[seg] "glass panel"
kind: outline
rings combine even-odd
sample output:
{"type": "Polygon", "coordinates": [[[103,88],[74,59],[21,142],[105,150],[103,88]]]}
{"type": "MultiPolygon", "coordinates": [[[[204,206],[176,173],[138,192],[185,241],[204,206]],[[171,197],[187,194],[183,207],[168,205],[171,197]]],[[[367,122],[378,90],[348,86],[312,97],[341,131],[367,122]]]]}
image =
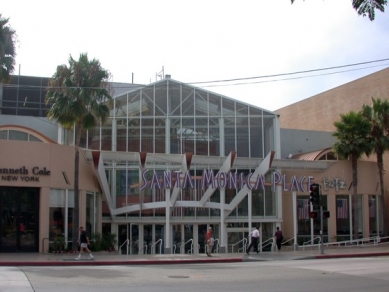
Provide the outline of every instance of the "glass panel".
{"type": "Polygon", "coordinates": [[[156,118],[155,121],[155,147],[156,153],[166,153],[166,149],[165,136],[166,138],[165,129],[166,127],[165,120],[164,118],[158,119],[160,118],[156,118]]]}
{"type": "Polygon", "coordinates": [[[263,158],[262,135],[262,121],[261,117],[251,117],[250,120],[250,132],[249,136],[250,140],[250,153],[251,153],[250,157],[261,158],[263,158]]]}
{"type": "Polygon", "coordinates": [[[39,188],[24,188],[2,187],[0,189],[0,227],[0,252],[37,252],[39,245],[38,241],[39,235],[39,188]]]}
{"type": "Polygon", "coordinates": [[[172,89],[172,88],[177,87],[177,84],[168,80],[165,81],[167,82],[162,82],[158,84],[155,85],[155,116],[166,116],[168,111],[167,110],[167,98],[170,93],[171,95],[172,89]],[[168,93],[168,87],[169,89],[169,94],[168,93]]]}
{"type": "Polygon", "coordinates": [[[354,233],[357,232],[358,234],[358,238],[362,238],[363,236],[363,212],[362,203],[363,205],[362,199],[362,195],[357,195],[356,198],[353,195],[352,198],[352,210],[353,226],[353,230],[352,235],[353,235],[353,239],[355,239],[354,233]],[[357,231],[355,230],[354,229],[356,225],[358,227],[357,231]],[[358,209],[355,212],[354,208],[358,209]],[[356,202],[354,202],[354,199],[356,199],[356,202]],[[355,219],[355,214],[357,214],[357,215],[355,219]],[[357,221],[358,222],[353,221],[356,219],[357,221]]]}
{"type": "Polygon", "coordinates": [[[110,151],[112,150],[112,128],[110,125],[106,125],[102,127],[101,136],[101,150],[105,150],[110,151]]]}
{"type": "Polygon", "coordinates": [[[130,224],[130,254],[138,254],[139,250],[141,249],[139,246],[139,226],[136,224],[130,224]]]}
{"type": "Polygon", "coordinates": [[[235,102],[227,99],[223,99],[222,102],[223,112],[223,116],[226,117],[235,117],[235,102]]]}
{"type": "Polygon", "coordinates": [[[13,140],[28,141],[28,134],[23,132],[12,130],[10,130],[9,133],[9,140],[13,140]]]}
{"type": "Polygon", "coordinates": [[[173,118],[171,119],[170,138],[170,153],[173,154],[180,154],[181,152],[181,145],[180,140],[181,136],[179,133],[181,126],[181,119],[179,118],[173,118]]]}
{"type": "Polygon", "coordinates": [[[153,243],[152,236],[152,225],[144,225],[143,242],[143,251],[140,253],[145,254],[150,254],[151,252],[151,247],[153,243]]]}
{"type": "Polygon", "coordinates": [[[8,138],[8,130],[4,130],[6,131],[0,131],[0,140],[7,140],[8,138]]]}
{"type": "Polygon", "coordinates": [[[200,118],[196,118],[195,121],[196,125],[195,126],[196,132],[195,130],[196,142],[196,155],[208,155],[208,144],[211,140],[209,136],[208,130],[208,119],[204,117],[200,118]]]}
{"type": "Polygon", "coordinates": [[[196,112],[196,116],[208,116],[208,112],[213,110],[214,109],[210,109],[210,104],[209,106],[208,100],[207,93],[200,90],[196,90],[195,97],[196,102],[195,105],[196,112]]]}
{"type": "Polygon", "coordinates": [[[337,241],[348,240],[350,240],[350,228],[349,207],[349,196],[342,196],[338,195],[337,197],[336,195],[336,211],[337,237],[337,241]]]}
{"type": "Polygon", "coordinates": [[[303,245],[303,243],[309,241],[311,238],[310,233],[311,235],[310,224],[310,205],[309,196],[300,196],[298,197],[297,198],[297,210],[298,238],[298,243],[299,245],[303,245]]]}
{"type": "Polygon", "coordinates": [[[177,116],[181,116],[181,85],[177,85],[173,86],[170,86],[169,89],[169,114],[172,115],[177,116]]]}
{"type": "Polygon", "coordinates": [[[141,121],[141,151],[145,152],[154,153],[154,139],[153,141],[154,133],[154,120],[152,119],[146,118],[142,118],[141,121]]]}
{"type": "Polygon", "coordinates": [[[238,119],[237,117],[237,124],[236,122],[237,132],[237,152],[239,157],[249,157],[249,131],[248,118],[246,117],[241,117],[238,119]]]}
{"type": "Polygon", "coordinates": [[[38,142],[42,142],[42,140],[32,135],[29,135],[29,141],[38,142]]]}
{"type": "Polygon", "coordinates": [[[219,146],[220,140],[220,131],[219,118],[210,118],[209,121],[209,155],[215,156],[219,156],[220,154],[220,144],[219,146]]]}
{"type": "Polygon", "coordinates": [[[272,191],[271,186],[266,186],[265,189],[265,207],[266,205],[265,212],[265,216],[276,216],[276,196],[275,192],[272,191]]]}
{"type": "Polygon", "coordinates": [[[264,216],[264,194],[262,190],[252,190],[252,216],[264,216]]]}
{"type": "Polygon", "coordinates": [[[128,151],[131,152],[140,152],[140,118],[130,118],[128,121],[128,151]]]}
{"type": "MultiPolygon", "coordinates": [[[[147,117],[154,117],[154,86],[150,86],[141,90],[142,94],[141,105],[142,116],[147,117]]],[[[158,91],[162,88],[158,87],[158,91]]],[[[166,92],[166,87],[164,91],[166,92]]]]}
{"type": "Polygon", "coordinates": [[[175,224],[177,225],[172,225],[172,235],[173,249],[173,253],[180,253],[180,248],[183,243],[184,243],[183,240],[185,240],[181,238],[181,225],[179,224],[175,224]]]}
{"type": "Polygon", "coordinates": [[[194,89],[184,86],[183,85],[182,96],[182,116],[194,116],[194,89]]]}
{"type": "Polygon", "coordinates": [[[87,233],[91,235],[95,234],[97,229],[96,219],[96,215],[95,195],[92,193],[87,193],[86,198],[86,229],[87,233]]]}
{"type": "Polygon", "coordinates": [[[116,150],[119,151],[127,151],[127,121],[129,121],[125,118],[121,119],[117,119],[117,125],[116,150]]]}
{"type": "Polygon", "coordinates": [[[212,116],[221,116],[221,98],[220,96],[209,93],[209,115],[212,116]]]}
{"type": "Polygon", "coordinates": [[[264,155],[266,156],[270,151],[274,150],[275,145],[274,144],[274,115],[270,115],[272,116],[264,116],[263,121],[263,128],[262,130],[264,134],[263,136],[264,142],[264,155]]]}
{"type": "Polygon", "coordinates": [[[178,134],[180,135],[182,147],[182,153],[194,153],[194,141],[195,137],[194,128],[194,119],[192,118],[183,118],[182,121],[182,127],[179,131],[178,134]]]}

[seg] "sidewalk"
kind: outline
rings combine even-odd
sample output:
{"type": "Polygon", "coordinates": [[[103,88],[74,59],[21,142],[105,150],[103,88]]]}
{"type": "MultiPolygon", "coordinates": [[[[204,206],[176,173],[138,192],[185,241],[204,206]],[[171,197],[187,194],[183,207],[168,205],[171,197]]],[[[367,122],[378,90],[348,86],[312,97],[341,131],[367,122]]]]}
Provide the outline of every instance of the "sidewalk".
{"type": "Polygon", "coordinates": [[[83,254],[82,260],[76,260],[77,254],[59,254],[37,253],[0,253],[0,266],[93,266],[116,265],[148,265],[210,263],[225,263],[249,261],[273,261],[315,259],[341,258],[360,257],[385,256],[389,256],[389,245],[378,245],[380,246],[358,247],[347,247],[325,248],[323,253],[319,250],[304,250],[292,251],[284,250],[277,252],[250,253],[250,255],[243,253],[223,253],[213,254],[212,257],[208,257],[204,254],[167,254],[145,255],[119,255],[118,252],[99,252],[93,253],[94,259],[89,261],[88,254],[83,254]]]}

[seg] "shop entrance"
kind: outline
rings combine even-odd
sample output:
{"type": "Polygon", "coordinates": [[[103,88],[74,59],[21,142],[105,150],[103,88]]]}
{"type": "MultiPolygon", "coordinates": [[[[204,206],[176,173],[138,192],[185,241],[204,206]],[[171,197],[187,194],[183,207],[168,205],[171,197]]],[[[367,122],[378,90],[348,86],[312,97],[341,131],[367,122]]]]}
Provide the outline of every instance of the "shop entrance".
{"type": "Polygon", "coordinates": [[[39,252],[39,188],[0,187],[0,252],[39,252]]]}

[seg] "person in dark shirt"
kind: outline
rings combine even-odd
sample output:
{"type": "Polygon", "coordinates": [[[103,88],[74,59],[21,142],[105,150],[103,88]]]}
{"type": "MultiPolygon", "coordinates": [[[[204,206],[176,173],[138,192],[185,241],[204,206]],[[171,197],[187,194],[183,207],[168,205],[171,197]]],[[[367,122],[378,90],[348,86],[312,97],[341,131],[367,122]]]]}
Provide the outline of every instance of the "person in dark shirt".
{"type": "Polygon", "coordinates": [[[94,259],[94,258],[91,252],[88,247],[89,243],[90,245],[89,237],[87,236],[87,232],[84,230],[82,226],[79,227],[80,235],[78,242],[80,245],[80,250],[79,255],[76,259],[76,260],[80,260],[81,259],[81,255],[83,251],[84,250],[89,253],[89,259],[94,259]]]}
{"type": "Polygon", "coordinates": [[[283,238],[283,234],[279,227],[276,227],[276,231],[274,235],[274,236],[276,240],[277,250],[279,251],[281,250],[281,246],[283,238]]]}

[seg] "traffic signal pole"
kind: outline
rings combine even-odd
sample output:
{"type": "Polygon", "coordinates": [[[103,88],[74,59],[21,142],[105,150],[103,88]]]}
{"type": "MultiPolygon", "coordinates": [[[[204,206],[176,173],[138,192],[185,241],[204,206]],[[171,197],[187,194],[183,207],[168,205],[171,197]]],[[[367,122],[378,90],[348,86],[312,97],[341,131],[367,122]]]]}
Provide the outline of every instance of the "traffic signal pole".
{"type": "Polygon", "coordinates": [[[323,220],[324,222],[323,209],[323,200],[322,196],[321,187],[319,184],[315,183],[310,185],[310,201],[314,210],[311,214],[311,218],[313,218],[312,215],[313,215],[317,216],[320,220],[320,249],[322,255],[324,252],[324,236],[323,231],[324,227],[323,220]],[[318,206],[320,207],[319,212],[321,214],[317,214],[317,209],[315,210],[318,206]]]}

